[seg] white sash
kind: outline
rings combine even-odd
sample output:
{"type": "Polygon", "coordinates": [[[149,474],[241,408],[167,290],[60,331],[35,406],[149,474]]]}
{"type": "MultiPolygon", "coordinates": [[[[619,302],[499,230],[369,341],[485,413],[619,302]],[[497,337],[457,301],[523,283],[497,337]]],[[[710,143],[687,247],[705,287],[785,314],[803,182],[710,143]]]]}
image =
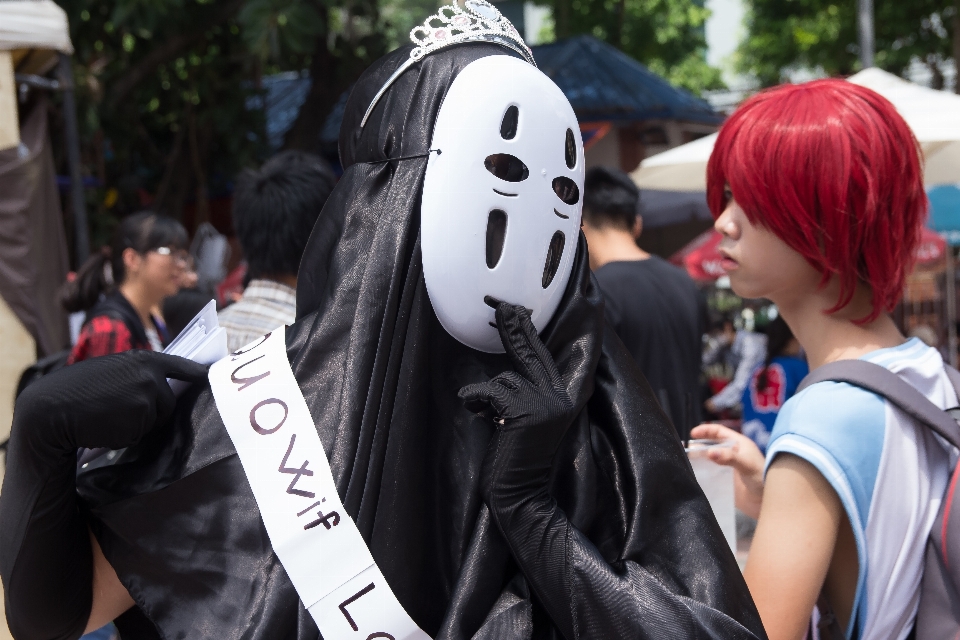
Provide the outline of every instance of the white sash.
{"type": "Polygon", "coordinates": [[[354,522],[344,510],[316,428],[287,359],[283,326],[213,365],[209,372],[209,379],[218,410],[235,447],[257,503],[272,547],[325,640],[357,639],[430,640],[404,610],[381,573],[354,522]]]}

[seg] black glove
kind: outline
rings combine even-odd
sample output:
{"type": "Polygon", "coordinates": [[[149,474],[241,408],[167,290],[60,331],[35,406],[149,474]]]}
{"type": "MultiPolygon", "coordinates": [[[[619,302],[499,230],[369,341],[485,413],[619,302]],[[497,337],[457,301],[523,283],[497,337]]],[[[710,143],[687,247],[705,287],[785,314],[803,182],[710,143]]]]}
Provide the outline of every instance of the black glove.
{"type": "Polygon", "coordinates": [[[77,449],[81,447],[123,448],[137,443],[146,433],[170,417],[177,401],[165,378],[197,382],[206,379],[207,367],[176,356],[138,350],[88,360],[65,368],[36,381],[24,390],[16,403],[0,504],[0,572],[3,582],[8,625],[16,640],[76,638],[82,634],[90,613],[92,598],[92,556],[87,526],[78,506],[75,486],[77,449]]]}
{"type": "MultiPolygon", "coordinates": [[[[458,393],[469,410],[493,417],[498,426],[486,456],[481,480],[484,499],[513,556],[538,599],[565,638],[681,638],[752,639],[756,637],[741,624],[711,606],[692,597],[682,584],[673,583],[656,557],[606,560],[584,533],[575,528],[549,492],[552,463],[567,431],[582,409],[569,398],[565,377],[583,374],[587,355],[575,349],[561,373],[538,335],[526,309],[501,302],[497,307],[496,320],[503,344],[517,371],[498,375],[486,383],[467,385],[458,393]]],[[[681,513],[675,507],[690,498],[668,492],[656,508],[662,512],[681,513]]],[[[664,458],[659,467],[666,473],[690,474],[689,468],[671,467],[674,461],[664,458]]],[[[663,423],[662,430],[675,437],[671,425],[663,423]]],[[[692,563],[712,561],[707,557],[689,559],[692,563]]],[[[724,594],[710,594],[721,600],[724,594]]],[[[652,516],[644,522],[656,523],[652,516]]],[[[730,555],[732,571],[737,571],[730,555]]]]}
{"type": "Polygon", "coordinates": [[[522,500],[532,493],[546,494],[553,460],[565,433],[579,411],[566,392],[566,385],[551,355],[539,337],[526,308],[501,302],[496,309],[496,322],[505,349],[517,372],[505,372],[484,383],[468,385],[460,390],[459,395],[468,410],[492,416],[499,425],[485,460],[482,487],[485,498],[494,515],[506,513],[513,501],[522,500]]]}

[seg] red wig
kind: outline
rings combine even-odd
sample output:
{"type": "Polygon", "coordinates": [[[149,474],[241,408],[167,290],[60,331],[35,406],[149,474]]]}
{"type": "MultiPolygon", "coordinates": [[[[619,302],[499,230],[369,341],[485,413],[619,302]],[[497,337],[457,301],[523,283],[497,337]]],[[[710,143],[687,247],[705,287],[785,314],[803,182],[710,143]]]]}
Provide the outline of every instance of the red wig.
{"type": "Polygon", "coordinates": [[[889,101],[871,90],[842,80],[821,80],[798,85],[785,85],[758,93],[746,101],[722,126],[707,169],[707,200],[714,217],[719,217],[727,205],[726,185],[752,224],[763,226],[783,240],[823,274],[823,285],[834,275],[840,283],[840,296],[829,314],[844,308],[852,298],[858,281],[864,281],[872,290],[872,313],[857,322],[870,322],[896,305],[913,261],[927,209],[919,146],[910,129],[889,101]]]}

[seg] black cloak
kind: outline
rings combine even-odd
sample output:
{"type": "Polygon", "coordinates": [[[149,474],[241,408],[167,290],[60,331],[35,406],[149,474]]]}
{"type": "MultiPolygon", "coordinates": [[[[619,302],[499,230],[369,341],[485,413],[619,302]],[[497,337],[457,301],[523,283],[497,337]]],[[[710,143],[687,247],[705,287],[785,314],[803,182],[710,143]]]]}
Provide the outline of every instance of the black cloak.
{"type": "MultiPolygon", "coordinates": [[[[386,159],[426,154],[441,101],[455,76],[470,62],[488,55],[513,55],[499,45],[471,42],[428,55],[392,84],[361,131],[359,122],[375,93],[410,53],[406,46],[375,63],[359,80],[348,101],[339,144],[345,173],[324,207],[305,252],[298,282],[298,320],[286,331],[287,355],[314,419],[342,499],[401,604],[423,630],[436,639],[526,639],[563,636],[515,563],[477,488],[480,470],[495,425],[465,409],[456,394],[465,384],[485,381],[511,367],[506,356],[473,351],[446,334],[433,312],[423,279],[419,238],[419,205],[427,157],[381,162],[386,159]]],[[[764,638],[762,626],[739,569],[672,429],[640,373],[613,332],[604,330],[602,298],[589,269],[585,242],[581,234],[573,272],[558,311],[541,336],[562,370],[573,349],[588,350],[590,366],[576,372],[570,394],[583,408],[566,435],[554,463],[550,493],[586,542],[553,559],[566,565],[572,582],[563,607],[576,617],[578,638],[764,638]]],[[[319,634],[272,549],[239,459],[221,421],[208,386],[184,394],[171,423],[128,450],[111,466],[81,472],[77,484],[102,549],[138,605],[117,622],[123,637],[291,639],[315,640],[319,634]]]]}

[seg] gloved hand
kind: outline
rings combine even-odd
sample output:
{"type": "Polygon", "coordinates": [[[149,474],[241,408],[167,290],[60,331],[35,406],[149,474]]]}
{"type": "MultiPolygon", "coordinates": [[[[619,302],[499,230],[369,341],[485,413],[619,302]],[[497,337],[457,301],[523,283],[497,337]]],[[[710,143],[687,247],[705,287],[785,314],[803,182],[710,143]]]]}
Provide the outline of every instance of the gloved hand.
{"type": "Polygon", "coordinates": [[[86,360],[42,378],[25,389],[17,403],[14,424],[23,423],[23,429],[45,446],[53,446],[60,450],[74,452],[80,447],[103,447],[118,449],[134,445],[157,424],[166,420],[172,413],[177,400],[165,378],[173,378],[197,383],[206,379],[208,367],[180,357],[144,350],[135,350],[86,360]]]}
{"type": "Polygon", "coordinates": [[[503,373],[484,383],[468,385],[460,390],[459,395],[468,410],[492,415],[499,425],[485,460],[482,486],[487,503],[495,515],[530,493],[546,492],[553,459],[566,431],[579,411],[568,395],[563,378],[532,322],[529,309],[501,302],[496,309],[496,322],[506,351],[517,371],[503,373]]]}
{"type": "MultiPolygon", "coordinates": [[[[755,635],[727,615],[691,597],[690,590],[673,581],[655,554],[617,560],[613,567],[586,536],[574,526],[549,492],[552,464],[565,435],[582,410],[571,398],[565,380],[588,366],[586,353],[575,349],[566,361],[565,372],[559,371],[549,351],[538,336],[527,309],[500,302],[496,312],[498,330],[516,371],[503,373],[484,383],[469,385],[459,391],[467,409],[493,417],[497,426],[484,462],[481,483],[482,495],[520,570],[557,628],[567,640],[601,638],[669,638],[756,639],[755,635]],[[641,558],[649,561],[650,567],[640,563],[641,558]]],[[[642,507],[674,515],[679,523],[693,523],[697,520],[679,508],[690,498],[677,490],[684,479],[691,485],[695,482],[687,468],[672,465],[681,458],[663,458],[657,468],[680,476],[667,483],[675,488],[646,499],[642,507]]],[[[676,438],[671,426],[664,421],[657,439],[676,438]]],[[[623,383],[633,394],[644,392],[628,379],[623,383]]],[[[741,579],[737,593],[747,594],[741,579]]],[[[710,556],[689,561],[710,562],[710,556]]],[[[726,595],[713,593],[714,601],[726,595]]],[[[714,577],[708,572],[703,578],[710,581],[714,577]]],[[[650,516],[645,522],[654,523],[656,519],[650,516]]],[[[761,628],[754,611],[756,627],[761,628]]],[[[724,544],[718,535],[714,541],[724,544]]]]}
{"type": "Polygon", "coordinates": [[[0,499],[0,574],[3,580],[8,625],[15,638],[22,640],[80,637],[88,619],[92,601],[92,559],[87,527],[76,500],[76,452],[79,447],[123,448],[137,443],[146,433],[169,418],[177,401],[165,378],[170,377],[194,382],[206,379],[207,367],[182,358],[148,351],[131,351],[80,362],[44,377],[27,387],[17,401],[7,456],[7,467],[0,499]]]}

